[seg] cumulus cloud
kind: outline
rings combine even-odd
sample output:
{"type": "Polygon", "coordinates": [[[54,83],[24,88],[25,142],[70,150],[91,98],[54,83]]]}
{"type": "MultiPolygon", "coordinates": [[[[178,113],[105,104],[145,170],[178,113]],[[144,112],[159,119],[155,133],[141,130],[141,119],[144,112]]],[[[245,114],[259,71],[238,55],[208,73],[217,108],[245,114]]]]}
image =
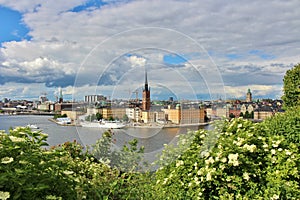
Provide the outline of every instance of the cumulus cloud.
{"type": "MultiPolygon", "coordinates": [[[[231,93],[240,86],[255,85],[266,86],[265,91],[272,91],[269,87],[276,87],[282,80],[285,71],[298,62],[299,49],[300,15],[297,9],[300,5],[299,1],[291,1],[277,0],[262,3],[256,0],[250,2],[240,1],[179,1],[175,0],[157,1],[130,1],[122,2],[109,0],[100,6],[84,9],[87,1],[82,0],[49,2],[38,0],[17,2],[8,0],[0,0],[0,4],[21,12],[23,16],[23,21],[30,30],[31,41],[9,42],[3,43],[0,51],[1,85],[8,82],[39,83],[44,82],[46,87],[69,86],[75,81],[74,85],[79,88],[88,85],[102,85],[108,87],[117,83],[124,79],[132,66],[145,66],[153,64],[157,69],[171,69],[163,60],[164,55],[176,54],[183,55],[197,55],[188,58],[188,63],[182,63],[180,73],[194,84],[196,77],[192,72],[194,67],[200,72],[201,82],[220,84],[213,80],[223,78],[226,87],[231,93]],[[218,71],[211,69],[211,58],[218,67],[218,71]],[[144,52],[140,49],[156,49],[155,53],[144,52]],[[73,11],[77,6],[84,6],[81,11],[73,11]],[[130,54],[127,60],[117,58],[130,54]],[[152,29],[143,29],[143,27],[157,27],[152,29]]],[[[157,72],[157,77],[170,81],[167,76],[160,76],[157,72]]],[[[278,96],[281,91],[273,89],[274,94],[278,96]]],[[[178,85],[176,78],[170,85],[178,85]]],[[[212,90],[219,89],[213,86],[212,90]]]]}
{"type": "Polygon", "coordinates": [[[146,59],[145,58],[134,55],[128,57],[128,61],[130,62],[132,67],[140,66],[141,67],[145,66],[146,62],[146,59]]]}

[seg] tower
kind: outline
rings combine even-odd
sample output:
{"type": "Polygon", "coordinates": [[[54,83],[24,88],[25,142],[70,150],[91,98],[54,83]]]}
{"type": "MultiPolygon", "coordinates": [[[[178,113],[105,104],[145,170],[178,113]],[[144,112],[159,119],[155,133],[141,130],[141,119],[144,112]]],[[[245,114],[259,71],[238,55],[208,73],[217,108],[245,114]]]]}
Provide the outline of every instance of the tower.
{"type": "Polygon", "coordinates": [[[246,102],[252,102],[252,94],[249,88],[248,91],[246,95],[246,102]]]}
{"type": "Polygon", "coordinates": [[[147,72],[145,69],[145,83],[143,91],[142,107],[143,112],[144,111],[149,111],[150,109],[150,88],[148,87],[147,72]]]}
{"type": "Polygon", "coordinates": [[[59,87],[58,91],[59,89],[59,103],[62,103],[63,101],[62,88],[59,87]]]}

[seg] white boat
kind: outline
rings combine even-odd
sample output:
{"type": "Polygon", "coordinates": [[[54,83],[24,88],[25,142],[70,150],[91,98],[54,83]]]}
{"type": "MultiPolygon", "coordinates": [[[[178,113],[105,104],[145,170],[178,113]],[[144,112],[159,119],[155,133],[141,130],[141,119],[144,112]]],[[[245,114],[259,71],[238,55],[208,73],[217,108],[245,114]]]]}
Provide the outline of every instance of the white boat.
{"type": "Polygon", "coordinates": [[[117,121],[102,121],[100,124],[100,128],[107,128],[116,129],[120,129],[125,127],[125,124],[122,123],[117,121]]]}
{"type": "Polygon", "coordinates": [[[33,124],[28,124],[26,127],[33,129],[39,129],[39,127],[37,125],[33,124]]]}
{"type": "Polygon", "coordinates": [[[58,124],[63,125],[71,124],[72,120],[70,118],[66,117],[61,117],[63,118],[57,118],[56,121],[58,124]]]}
{"type": "Polygon", "coordinates": [[[83,127],[96,128],[100,128],[100,122],[82,122],[79,124],[83,127]]]}

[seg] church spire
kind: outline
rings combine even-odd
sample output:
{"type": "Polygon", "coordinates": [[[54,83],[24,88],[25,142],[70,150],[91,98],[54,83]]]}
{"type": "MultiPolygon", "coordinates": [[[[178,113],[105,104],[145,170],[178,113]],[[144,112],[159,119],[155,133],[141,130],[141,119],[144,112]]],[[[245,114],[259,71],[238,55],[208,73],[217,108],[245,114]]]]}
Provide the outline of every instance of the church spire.
{"type": "Polygon", "coordinates": [[[147,91],[148,91],[148,84],[147,75],[147,71],[145,67],[145,86],[144,90],[147,91]]]}

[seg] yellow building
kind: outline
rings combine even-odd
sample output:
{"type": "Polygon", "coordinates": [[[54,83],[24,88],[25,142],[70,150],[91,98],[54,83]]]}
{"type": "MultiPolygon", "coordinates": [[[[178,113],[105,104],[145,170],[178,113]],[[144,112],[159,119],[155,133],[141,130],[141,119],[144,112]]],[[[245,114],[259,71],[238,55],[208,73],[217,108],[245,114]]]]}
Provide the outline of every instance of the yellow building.
{"type": "Polygon", "coordinates": [[[142,111],[142,115],[141,120],[145,123],[151,123],[159,121],[157,120],[165,121],[165,113],[162,111],[142,111]]]}
{"type": "Polygon", "coordinates": [[[124,108],[102,108],[102,111],[103,119],[108,119],[112,117],[115,119],[122,119],[123,117],[126,113],[126,109],[124,108]]]}
{"type": "Polygon", "coordinates": [[[273,116],[274,114],[273,110],[269,107],[262,107],[264,108],[259,108],[255,110],[254,111],[254,120],[264,120],[269,117],[273,116]]]}
{"type": "Polygon", "coordinates": [[[69,118],[73,121],[77,120],[78,118],[78,116],[82,115],[85,113],[81,110],[75,110],[77,109],[73,110],[72,108],[66,108],[61,111],[61,115],[62,115],[66,114],[68,118],[69,118]]]}
{"type": "Polygon", "coordinates": [[[180,104],[177,104],[175,108],[175,109],[170,108],[170,107],[167,109],[163,109],[167,119],[168,120],[176,124],[190,124],[203,123],[205,118],[205,112],[203,108],[195,108],[195,107],[183,109],[181,108],[180,104]]]}

